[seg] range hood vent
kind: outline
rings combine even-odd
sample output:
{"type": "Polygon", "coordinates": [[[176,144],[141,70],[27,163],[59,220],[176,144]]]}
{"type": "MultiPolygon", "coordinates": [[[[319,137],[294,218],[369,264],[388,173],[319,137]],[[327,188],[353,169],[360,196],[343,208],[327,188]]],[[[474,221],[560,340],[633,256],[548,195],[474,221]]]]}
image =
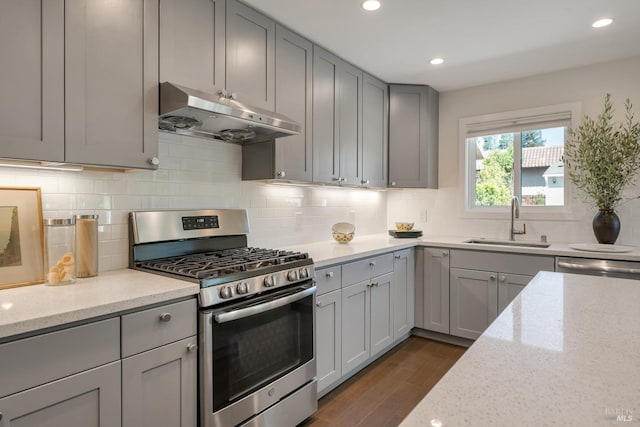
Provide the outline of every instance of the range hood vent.
{"type": "Polygon", "coordinates": [[[301,126],[297,123],[283,115],[247,105],[223,93],[219,95],[213,95],[168,82],[163,82],[160,86],[160,108],[159,129],[163,131],[206,138],[212,138],[228,142],[241,144],[261,142],[291,135],[295,135],[301,133],[301,126]]]}

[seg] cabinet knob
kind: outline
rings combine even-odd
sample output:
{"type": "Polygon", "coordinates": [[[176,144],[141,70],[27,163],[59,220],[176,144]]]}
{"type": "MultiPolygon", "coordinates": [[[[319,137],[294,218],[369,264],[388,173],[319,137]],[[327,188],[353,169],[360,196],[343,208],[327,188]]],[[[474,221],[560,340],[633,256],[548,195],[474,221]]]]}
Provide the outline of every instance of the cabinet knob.
{"type": "Polygon", "coordinates": [[[392,181],[391,184],[391,186],[396,186],[396,182],[394,181],[392,181]]]}
{"type": "Polygon", "coordinates": [[[331,278],[334,276],[334,272],[332,271],[330,271],[326,273],[326,277],[331,278]]]}
{"type": "Polygon", "coordinates": [[[373,267],[377,264],[376,263],[375,261],[371,261],[370,263],[369,261],[369,266],[372,267],[373,267]]]}
{"type": "Polygon", "coordinates": [[[371,284],[372,288],[374,286],[378,287],[376,286],[379,286],[379,282],[372,282],[371,284]]]}
{"type": "Polygon", "coordinates": [[[316,302],[316,307],[321,308],[322,306],[321,302],[316,302]]]}
{"type": "Polygon", "coordinates": [[[506,276],[502,275],[501,276],[500,274],[499,279],[501,282],[505,282],[506,280],[506,276]]]}
{"type": "Polygon", "coordinates": [[[443,258],[444,257],[448,257],[449,253],[445,251],[442,253],[443,258]]]}
{"type": "Polygon", "coordinates": [[[399,259],[402,257],[399,255],[395,255],[394,257],[395,259],[399,259]]]}
{"type": "Polygon", "coordinates": [[[157,157],[153,157],[149,159],[148,158],[148,163],[154,166],[158,166],[160,162],[159,158],[157,157]]]}
{"type": "Polygon", "coordinates": [[[361,179],[361,184],[363,185],[367,185],[369,184],[369,180],[367,179],[365,180],[364,178],[362,181],[361,179]]]}
{"type": "Polygon", "coordinates": [[[339,177],[332,177],[332,181],[339,182],[341,182],[341,178],[339,177]]]}
{"type": "Polygon", "coordinates": [[[496,276],[495,275],[491,275],[490,278],[491,280],[495,280],[496,278],[496,276]]]}
{"type": "Polygon", "coordinates": [[[159,317],[160,320],[164,322],[168,322],[171,320],[172,316],[170,313],[166,312],[167,313],[162,313],[159,317]]]}
{"type": "Polygon", "coordinates": [[[191,344],[188,344],[187,349],[189,352],[193,352],[197,350],[198,349],[198,345],[193,343],[189,343],[191,344]]]}
{"type": "Polygon", "coordinates": [[[276,174],[278,178],[284,178],[286,175],[285,171],[280,171],[276,174]]]}

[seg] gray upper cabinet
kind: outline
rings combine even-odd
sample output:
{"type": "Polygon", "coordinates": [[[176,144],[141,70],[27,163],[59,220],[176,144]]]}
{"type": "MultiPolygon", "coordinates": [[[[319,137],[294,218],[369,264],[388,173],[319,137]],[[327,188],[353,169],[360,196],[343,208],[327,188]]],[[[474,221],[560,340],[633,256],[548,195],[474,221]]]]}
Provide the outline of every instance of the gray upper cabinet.
{"type": "Polygon", "coordinates": [[[389,187],[396,188],[438,188],[438,135],[439,93],[429,86],[403,85],[390,85],[389,144],[389,187]]]}
{"type": "Polygon", "coordinates": [[[269,18],[235,0],[228,0],[226,14],[226,85],[228,90],[237,94],[239,99],[255,106],[269,110],[274,110],[275,104],[275,22],[269,18]]]}
{"type": "Polygon", "coordinates": [[[225,0],[160,0],[160,82],[167,81],[209,93],[214,94],[225,88],[225,0]]]}
{"type": "Polygon", "coordinates": [[[2,60],[0,73],[0,157],[18,159],[64,161],[64,0],[49,0],[47,1],[2,1],[2,23],[0,27],[0,53],[2,60]]]}
{"type": "Polygon", "coordinates": [[[361,71],[318,46],[314,46],[313,83],[313,181],[323,183],[361,185],[362,117],[362,95],[363,75],[361,71]]]}
{"type": "Polygon", "coordinates": [[[66,0],[65,5],[65,120],[66,146],[65,161],[73,163],[94,164],[131,168],[155,168],[158,152],[158,0],[135,0],[124,2],[115,2],[107,0],[66,0]]]}
{"type": "Polygon", "coordinates": [[[243,146],[242,161],[242,176],[243,180],[268,179],[278,179],[307,182],[312,181],[312,84],[313,44],[307,40],[281,26],[276,24],[276,60],[275,111],[285,115],[294,120],[302,126],[302,133],[257,144],[247,144],[243,146]]]}
{"type": "Polygon", "coordinates": [[[363,77],[362,128],[362,178],[361,182],[362,186],[379,187],[387,187],[387,177],[388,129],[388,88],[387,84],[365,73],[363,77]]]}

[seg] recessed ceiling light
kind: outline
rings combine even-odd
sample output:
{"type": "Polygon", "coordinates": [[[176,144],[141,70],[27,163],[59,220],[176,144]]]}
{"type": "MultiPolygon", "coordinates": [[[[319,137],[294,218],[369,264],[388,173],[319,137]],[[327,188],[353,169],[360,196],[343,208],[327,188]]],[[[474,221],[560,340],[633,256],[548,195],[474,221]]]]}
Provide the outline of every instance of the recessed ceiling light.
{"type": "Polygon", "coordinates": [[[605,18],[595,21],[592,25],[592,27],[597,28],[605,27],[606,26],[610,25],[613,21],[613,19],[609,18],[605,18]]]}
{"type": "Polygon", "coordinates": [[[435,65],[439,65],[445,62],[443,58],[434,58],[430,60],[430,64],[435,65]]]}
{"type": "Polygon", "coordinates": [[[381,6],[381,1],[377,0],[366,0],[361,3],[362,8],[368,11],[373,11],[378,10],[381,6]]]}

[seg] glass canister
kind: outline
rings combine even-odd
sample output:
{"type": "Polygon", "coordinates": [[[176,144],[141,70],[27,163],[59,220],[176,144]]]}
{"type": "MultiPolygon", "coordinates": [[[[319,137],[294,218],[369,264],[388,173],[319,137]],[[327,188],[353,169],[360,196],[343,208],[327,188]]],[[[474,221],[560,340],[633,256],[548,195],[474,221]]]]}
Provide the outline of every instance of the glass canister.
{"type": "Polygon", "coordinates": [[[76,270],[78,278],[91,277],[96,276],[98,272],[98,215],[75,215],[76,225],[76,254],[77,266],[76,270]]]}
{"type": "Polygon", "coordinates": [[[73,283],[76,279],[75,244],[75,218],[65,218],[61,219],[44,219],[45,260],[46,282],[49,285],[55,285],[73,283]]]}

